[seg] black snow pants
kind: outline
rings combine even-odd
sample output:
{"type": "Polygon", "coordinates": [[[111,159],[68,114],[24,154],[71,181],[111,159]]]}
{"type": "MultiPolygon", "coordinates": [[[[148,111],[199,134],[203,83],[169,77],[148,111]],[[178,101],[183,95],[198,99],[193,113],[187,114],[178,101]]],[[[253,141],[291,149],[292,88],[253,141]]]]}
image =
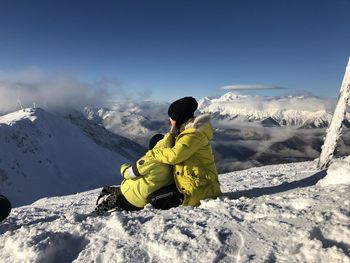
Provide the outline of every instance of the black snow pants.
{"type": "Polygon", "coordinates": [[[179,206],[183,203],[184,199],[184,195],[178,191],[178,190],[175,184],[170,185],[162,188],[152,193],[148,196],[147,200],[154,208],[159,209],[164,209],[164,210],[179,206]]]}

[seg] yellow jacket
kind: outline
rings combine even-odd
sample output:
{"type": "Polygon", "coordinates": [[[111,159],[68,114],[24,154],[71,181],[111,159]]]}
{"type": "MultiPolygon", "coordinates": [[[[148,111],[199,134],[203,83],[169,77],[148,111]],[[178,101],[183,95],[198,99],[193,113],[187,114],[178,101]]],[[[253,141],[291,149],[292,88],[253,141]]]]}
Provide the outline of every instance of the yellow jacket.
{"type": "MultiPolygon", "coordinates": [[[[144,207],[147,203],[147,198],[149,194],[161,188],[174,183],[174,179],[172,173],[172,166],[158,161],[154,158],[151,151],[148,151],[145,155],[138,160],[134,165],[124,164],[121,166],[120,171],[124,178],[123,182],[121,184],[121,191],[129,203],[140,208],[144,207]]],[[[174,139],[168,138],[164,140],[159,141],[153,149],[161,147],[172,147],[174,144],[174,139]]]]}
{"type": "MultiPolygon", "coordinates": [[[[156,160],[165,164],[174,165],[173,171],[175,181],[179,191],[186,195],[182,205],[193,206],[199,205],[201,200],[208,198],[214,198],[218,197],[222,194],[220,188],[217,171],[211,146],[209,143],[213,136],[213,131],[210,122],[210,115],[205,114],[192,119],[183,126],[183,130],[176,138],[174,147],[163,148],[158,147],[151,150],[152,155],[156,160]]],[[[167,133],[162,141],[165,146],[167,140],[171,141],[175,138],[171,133],[167,133]]]]}

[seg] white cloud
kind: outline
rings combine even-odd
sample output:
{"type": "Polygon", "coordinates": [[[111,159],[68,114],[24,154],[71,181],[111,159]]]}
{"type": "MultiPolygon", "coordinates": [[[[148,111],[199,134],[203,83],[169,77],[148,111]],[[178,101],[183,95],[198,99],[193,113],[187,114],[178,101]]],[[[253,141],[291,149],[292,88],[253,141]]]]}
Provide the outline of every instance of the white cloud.
{"type": "Polygon", "coordinates": [[[286,89],[285,87],[275,86],[276,85],[258,84],[245,84],[243,85],[230,85],[221,87],[221,89],[226,90],[268,90],[275,89],[273,90],[279,89],[277,90],[286,89]]]}
{"type": "Polygon", "coordinates": [[[115,81],[104,79],[91,83],[84,83],[73,76],[67,75],[60,75],[52,76],[39,69],[30,69],[17,72],[0,72],[0,114],[20,109],[19,108],[19,100],[24,107],[32,107],[34,103],[38,107],[44,108],[50,110],[77,109],[81,109],[85,106],[103,106],[108,104],[118,94],[120,98],[125,96],[122,89],[121,84],[115,81]]]}

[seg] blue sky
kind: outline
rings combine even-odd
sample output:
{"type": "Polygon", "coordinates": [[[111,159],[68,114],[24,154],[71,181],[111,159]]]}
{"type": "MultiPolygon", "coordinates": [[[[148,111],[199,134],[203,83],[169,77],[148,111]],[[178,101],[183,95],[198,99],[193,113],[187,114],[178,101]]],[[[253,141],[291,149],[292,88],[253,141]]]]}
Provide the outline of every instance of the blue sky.
{"type": "Polygon", "coordinates": [[[254,0],[210,1],[202,0],[152,1],[125,1],[36,1],[2,0],[0,11],[0,72],[13,72],[36,68],[51,74],[65,74],[72,75],[84,82],[91,82],[101,79],[116,80],[129,95],[147,98],[150,93],[152,99],[169,101],[182,96],[191,95],[198,98],[223,94],[222,86],[237,85],[265,85],[283,87],[288,89],[278,89],[250,91],[255,94],[274,95],[299,94],[306,91],[322,97],[337,97],[339,89],[350,52],[350,0],[254,0]]]}

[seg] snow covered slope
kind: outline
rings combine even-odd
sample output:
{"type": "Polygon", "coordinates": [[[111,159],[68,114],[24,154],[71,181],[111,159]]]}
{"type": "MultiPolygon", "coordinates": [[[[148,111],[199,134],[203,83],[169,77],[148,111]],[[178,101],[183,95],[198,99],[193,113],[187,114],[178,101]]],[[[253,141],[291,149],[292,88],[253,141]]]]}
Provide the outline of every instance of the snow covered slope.
{"type": "Polygon", "coordinates": [[[114,133],[110,132],[101,125],[99,125],[94,122],[87,119],[81,112],[75,111],[71,111],[71,112],[63,116],[78,127],[89,137],[97,144],[101,146],[119,154],[130,160],[136,161],[148,150],[139,144],[127,138],[114,133]]]}
{"type": "MultiPolygon", "coordinates": [[[[220,180],[224,194],[220,199],[203,201],[199,208],[179,207],[167,211],[155,210],[149,205],[142,211],[130,213],[122,212],[114,212],[104,217],[96,218],[87,215],[93,208],[99,189],[74,195],[42,199],[28,206],[15,208],[9,218],[0,225],[0,262],[61,262],[180,262],[307,262],[350,262],[350,186],[348,181],[333,180],[329,177],[322,185],[313,185],[323,174],[317,173],[315,161],[289,164],[268,166],[220,175],[220,180]]],[[[343,167],[344,175],[349,176],[350,160],[344,160],[334,166],[336,171],[343,167]]]]}
{"type": "Polygon", "coordinates": [[[76,126],[66,119],[38,108],[15,112],[0,117],[0,192],[8,197],[15,206],[31,203],[39,198],[47,196],[70,194],[95,188],[105,184],[117,183],[122,179],[118,176],[120,164],[129,161],[125,156],[102,147],[96,143],[76,126]]]}

